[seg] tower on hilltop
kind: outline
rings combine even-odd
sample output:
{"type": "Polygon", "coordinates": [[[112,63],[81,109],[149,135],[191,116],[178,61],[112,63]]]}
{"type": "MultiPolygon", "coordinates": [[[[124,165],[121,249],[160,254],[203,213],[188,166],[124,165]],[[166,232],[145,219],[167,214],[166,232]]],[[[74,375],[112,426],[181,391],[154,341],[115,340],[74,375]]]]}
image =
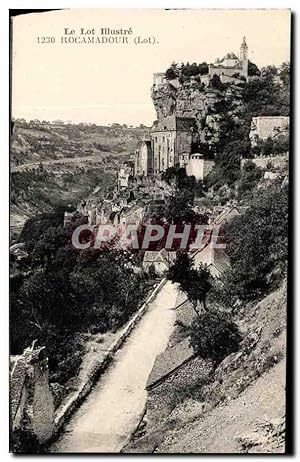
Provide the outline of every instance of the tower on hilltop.
{"type": "Polygon", "coordinates": [[[242,43],[240,47],[240,60],[242,64],[242,67],[245,73],[248,69],[248,46],[246,42],[246,38],[244,35],[242,43]]]}

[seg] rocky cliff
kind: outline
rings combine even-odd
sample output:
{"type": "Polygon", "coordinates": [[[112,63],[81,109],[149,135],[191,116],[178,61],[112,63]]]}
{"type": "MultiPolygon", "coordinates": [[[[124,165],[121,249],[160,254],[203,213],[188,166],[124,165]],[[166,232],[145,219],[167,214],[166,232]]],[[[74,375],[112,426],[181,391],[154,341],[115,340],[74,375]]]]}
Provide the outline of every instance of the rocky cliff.
{"type": "Polygon", "coordinates": [[[187,82],[177,87],[169,83],[159,87],[153,87],[151,95],[156,112],[158,121],[170,115],[175,115],[179,117],[194,117],[196,121],[198,131],[199,143],[204,144],[213,145],[219,141],[221,125],[226,116],[230,115],[237,119],[240,112],[243,107],[242,92],[242,88],[235,85],[222,85],[220,89],[202,86],[198,83],[187,82]]]}

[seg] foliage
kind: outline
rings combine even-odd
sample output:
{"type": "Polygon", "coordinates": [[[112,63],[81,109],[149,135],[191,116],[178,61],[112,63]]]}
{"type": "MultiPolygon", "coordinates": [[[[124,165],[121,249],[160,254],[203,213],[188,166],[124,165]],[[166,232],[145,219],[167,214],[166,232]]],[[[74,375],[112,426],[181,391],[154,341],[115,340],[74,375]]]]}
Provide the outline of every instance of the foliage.
{"type": "Polygon", "coordinates": [[[167,80],[172,80],[177,78],[177,75],[175,71],[172,67],[171,67],[167,69],[165,75],[167,80]]]}
{"type": "Polygon", "coordinates": [[[187,176],[185,168],[171,167],[166,170],[162,175],[162,180],[167,182],[170,185],[174,187],[174,192],[171,196],[167,198],[165,205],[161,207],[159,213],[160,217],[165,219],[168,223],[191,223],[195,221],[195,214],[192,207],[195,196],[202,196],[203,194],[202,188],[203,186],[201,181],[196,181],[195,176],[187,176]]]}
{"type": "MultiPolygon", "coordinates": [[[[216,165],[206,181],[208,187],[214,186],[215,190],[225,185],[233,186],[240,177],[239,163],[241,158],[251,158],[260,149],[260,145],[253,150],[250,147],[249,135],[252,117],[258,116],[285,115],[289,114],[290,99],[289,64],[284,63],[279,69],[271,67],[266,68],[259,76],[252,76],[243,86],[241,90],[241,105],[238,112],[238,117],[233,117],[234,108],[229,100],[224,97],[216,102],[215,107],[216,112],[221,115],[219,141],[215,144],[214,148],[217,154],[215,159],[216,165]]],[[[263,144],[263,152],[275,154],[281,152],[286,152],[288,145],[288,138],[279,134],[276,138],[263,144]]],[[[217,88],[221,85],[216,76],[212,84],[217,88]]]]}
{"type": "Polygon", "coordinates": [[[227,249],[231,262],[232,267],[228,281],[230,291],[242,300],[256,299],[267,293],[279,284],[285,276],[287,270],[288,212],[288,189],[275,186],[268,190],[259,190],[252,204],[244,214],[235,218],[225,226],[224,232],[227,237],[227,249]]]}
{"type": "Polygon", "coordinates": [[[200,64],[194,63],[190,64],[188,61],[185,65],[183,62],[180,66],[176,63],[172,63],[172,65],[167,69],[165,74],[167,80],[171,80],[179,77],[179,81],[182,83],[189,80],[192,77],[194,77],[208,74],[208,65],[206,62],[198,63],[200,64]]]}
{"type": "Polygon", "coordinates": [[[214,74],[209,83],[209,86],[212,88],[222,91],[226,89],[227,87],[227,85],[222,83],[220,78],[219,75],[215,74],[214,74]]]}
{"type": "Polygon", "coordinates": [[[253,191],[262,177],[264,172],[259,168],[251,161],[247,161],[244,165],[238,186],[238,199],[251,199],[253,195],[253,191]]]}
{"type": "Polygon", "coordinates": [[[260,75],[260,71],[256,64],[251,62],[252,61],[248,60],[248,75],[249,77],[254,76],[258,76],[260,75]]]}
{"type": "Polygon", "coordinates": [[[197,308],[199,303],[202,304],[204,310],[206,310],[206,301],[207,295],[212,286],[211,276],[206,266],[201,265],[197,268],[193,268],[193,264],[186,252],[178,255],[174,263],[170,268],[166,277],[171,281],[179,284],[180,288],[187,296],[197,314],[199,313],[197,308]]]}
{"type": "Polygon", "coordinates": [[[51,228],[55,228],[55,229],[63,223],[64,209],[58,209],[51,213],[45,213],[33,218],[29,218],[25,223],[20,236],[20,241],[25,242],[27,250],[32,250],[35,244],[40,237],[44,233],[51,228]]]}
{"type": "Polygon", "coordinates": [[[278,155],[283,154],[289,151],[289,137],[288,133],[279,133],[275,138],[268,137],[266,140],[258,139],[256,145],[251,148],[251,154],[255,156],[260,155],[265,157],[274,156],[278,155]]]}
{"type": "Polygon", "coordinates": [[[254,77],[247,82],[243,89],[243,97],[245,104],[245,108],[247,112],[251,113],[252,116],[258,116],[262,115],[266,116],[279,115],[289,115],[289,108],[290,104],[289,97],[289,82],[285,75],[286,84],[282,81],[283,85],[281,85],[274,80],[274,74],[269,69],[267,72],[263,73],[261,77],[254,77]]]}
{"type": "Polygon", "coordinates": [[[194,319],[190,328],[190,342],[194,352],[204,359],[210,359],[219,364],[225,357],[234,352],[238,351],[241,338],[239,331],[235,323],[230,320],[224,313],[204,313],[194,319]]]}
{"type": "Polygon", "coordinates": [[[105,251],[87,250],[80,253],[72,247],[70,241],[73,228],[65,229],[61,226],[49,226],[50,216],[33,218],[23,233],[29,254],[29,259],[25,274],[14,277],[11,282],[11,354],[19,354],[33,339],[38,339],[39,343],[46,346],[50,359],[50,374],[56,374],[57,381],[66,381],[80,365],[82,355],[80,355],[81,345],[79,334],[85,332],[104,332],[117,329],[124,324],[139,306],[146,293],[145,277],[142,272],[135,272],[134,268],[140,265],[138,259],[123,251],[105,251]]]}

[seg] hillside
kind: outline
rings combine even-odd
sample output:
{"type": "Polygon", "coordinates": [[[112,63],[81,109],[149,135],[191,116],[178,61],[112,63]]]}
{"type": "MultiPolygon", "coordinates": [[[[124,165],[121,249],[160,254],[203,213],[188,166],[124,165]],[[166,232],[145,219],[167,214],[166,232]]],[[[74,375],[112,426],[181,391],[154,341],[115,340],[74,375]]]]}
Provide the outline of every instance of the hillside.
{"type": "Polygon", "coordinates": [[[122,163],[129,160],[135,149],[138,142],[147,132],[147,128],[103,127],[85,124],[71,125],[55,125],[32,122],[28,122],[15,120],[11,143],[10,161],[11,165],[11,231],[12,237],[16,237],[27,219],[41,212],[49,212],[57,207],[65,207],[69,204],[74,205],[86,198],[96,187],[100,187],[100,194],[105,195],[114,185],[116,173],[122,163]]]}
{"type": "MultiPolygon", "coordinates": [[[[80,201],[84,199],[98,186],[102,189],[99,194],[105,195],[114,185],[115,174],[105,170],[103,166],[87,162],[84,164],[61,164],[13,173],[11,177],[10,225],[12,239],[18,235],[27,219],[41,213],[47,213],[56,208],[66,207],[69,205],[76,206],[80,201]]],[[[115,170],[118,164],[116,163],[115,170]]]]}
{"type": "MultiPolygon", "coordinates": [[[[123,452],[190,453],[284,452],[285,410],[286,295],[286,283],[256,304],[248,305],[236,320],[243,334],[243,339],[240,350],[225,358],[213,373],[209,363],[202,364],[202,376],[198,365],[199,359],[191,356],[190,363],[165,379],[163,383],[148,391],[148,399],[146,425],[123,452]]],[[[162,370],[162,364],[168,364],[172,360],[174,347],[182,336],[182,329],[179,322],[167,349],[156,362],[154,369],[162,370]]],[[[187,319],[190,306],[177,311],[177,320],[187,319]]]]}
{"type": "Polygon", "coordinates": [[[14,167],[28,163],[40,162],[61,159],[71,159],[87,157],[93,157],[101,158],[102,163],[109,163],[110,161],[119,160],[121,156],[127,158],[134,152],[137,142],[148,132],[148,128],[131,128],[98,126],[90,124],[64,124],[60,125],[39,123],[35,122],[25,122],[17,120],[14,123],[13,133],[11,139],[11,149],[10,156],[11,166],[14,167]]]}

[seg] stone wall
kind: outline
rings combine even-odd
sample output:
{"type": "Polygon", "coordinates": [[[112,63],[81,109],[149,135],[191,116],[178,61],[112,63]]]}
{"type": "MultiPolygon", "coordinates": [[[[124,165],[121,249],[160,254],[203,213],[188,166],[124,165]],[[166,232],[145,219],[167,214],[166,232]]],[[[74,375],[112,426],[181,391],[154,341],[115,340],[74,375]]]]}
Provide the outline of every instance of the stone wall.
{"type": "Polygon", "coordinates": [[[251,141],[251,145],[254,146],[257,144],[257,139],[265,140],[270,137],[272,138],[279,134],[283,132],[287,132],[289,127],[289,117],[285,116],[261,116],[259,117],[253,117],[252,119],[250,132],[249,137],[251,141]]]}
{"type": "Polygon", "coordinates": [[[187,175],[195,177],[197,181],[202,180],[207,177],[207,176],[212,169],[214,165],[214,161],[212,160],[205,159],[201,158],[196,158],[197,154],[193,154],[189,160],[186,166],[186,171],[187,175]]]}
{"type": "Polygon", "coordinates": [[[170,414],[175,406],[186,393],[187,388],[188,389],[195,390],[200,389],[201,384],[206,381],[210,374],[212,369],[211,364],[198,357],[192,357],[192,358],[172,373],[163,381],[159,384],[148,390],[147,407],[147,432],[157,425],[170,414]]]}
{"type": "MultiPolygon", "coordinates": [[[[88,394],[93,386],[112,359],[117,350],[119,349],[136,325],[140,320],[149,306],[165,283],[167,279],[162,279],[159,283],[152,291],[147,299],[130,321],[124,327],[118,335],[104,356],[79,389],[60,407],[55,412],[54,405],[54,400],[50,388],[49,380],[48,361],[44,348],[34,349],[34,345],[30,348],[24,351],[23,355],[19,356],[15,360],[10,379],[10,408],[12,437],[12,441],[15,441],[14,434],[18,431],[20,431],[36,440],[39,444],[43,444],[54,438],[59,432],[70,416],[88,394]]],[[[12,447],[12,451],[16,450],[12,447]]]]}
{"type": "Polygon", "coordinates": [[[254,163],[257,167],[264,169],[268,168],[269,165],[276,168],[282,168],[287,165],[288,161],[288,157],[285,153],[285,155],[269,157],[259,157],[252,159],[242,159],[241,162],[241,167],[242,169],[245,163],[250,161],[254,163]]]}
{"type": "Polygon", "coordinates": [[[22,355],[18,357],[12,370],[11,377],[10,386],[11,418],[12,432],[21,431],[36,440],[41,444],[47,441],[52,435],[54,431],[54,403],[52,394],[50,390],[49,381],[48,359],[46,356],[44,348],[35,349],[34,347],[26,349],[22,355]]]}

